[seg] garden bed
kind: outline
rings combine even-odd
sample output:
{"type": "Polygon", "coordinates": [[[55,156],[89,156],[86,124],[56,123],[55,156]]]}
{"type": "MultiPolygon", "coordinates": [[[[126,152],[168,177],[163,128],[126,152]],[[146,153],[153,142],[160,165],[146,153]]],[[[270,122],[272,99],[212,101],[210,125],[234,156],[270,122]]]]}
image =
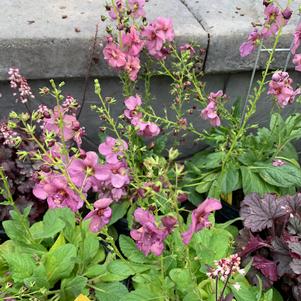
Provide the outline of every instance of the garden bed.
{"type": "MultiPolygon", "coordinates": [[[[24,112],[11,111],[0,124],[0,141],[1,217],[3,229],[0,233],[0,298],[4,300],[65,300],[90,301],[94,300],[231,301],[276,301],[301,300],[301,197],[299,192],[301,185],[301,169],[295,144],[301,137],[301,113],[295,112],[284,118],[280,111],[293,104],[299,106],[301,90],[286,70],[291,56],[297,72],[301,70],[301,60],[298,51],[301,41],[300,24],[295,24],[295,31],[284,68],[275,70],[275,58],[282,32],[294,17],[293,8],[269,1],[263,1],[264,20],[253,29],[239,49],[242,59],[257,51],[257,58],[263,50],[268,55],[260,78],[252,91],[254,77],[251,78],[250,89],[246,99],[230,100],[223,90],[206,93],[203,79],[207,54],[201,46],[189,41],[176,43],[172,19],[163,17],[147,18],[144,0],[117,0],[105,6],[106,15],[100,17],[105,26],[106,41],[103,47],[102,55],[109,68],[119,74],[122,100],[105,94],[98,79],[94,79],[94,88],[98,103],[91,105],[91,110],[100,118],[93,150],[84,146],[85,129],[78,120],[83,108],[73,96],[64,94],[65,82],[52,80],[35,95],[26,79],[16,67],[7,70],[10,86],[24,112]],[[151,88],[152,81],[168,79],[172,101],[166,107],[153,105],[155,98],[151,88]],[[252,122],[264,93],[272,105],[268,125],[264,127],[252,122]],[[179,150],[189,134],[194,138],[194,144],[202,143],[206,148],[184,160],[179,150]],[[198,121],[208,125],[199,129],[190,118],[192,114],[198,115],[198,121]],[[45,105],[44,97],[53,99],[53,105],[45,105]],[[37,98],[41,99],[41,104],[32,111],[37,98]],[[111,112],[122,111],[117,119],[111,112]]],[[[253,76],[259,63],[256,58],[253,70],[253,76]]],[[[97,42],[97,34],[92,44],[95,49],[97,42]]],[[[92,50],[90,68],[95,54],[92,50]]]]}

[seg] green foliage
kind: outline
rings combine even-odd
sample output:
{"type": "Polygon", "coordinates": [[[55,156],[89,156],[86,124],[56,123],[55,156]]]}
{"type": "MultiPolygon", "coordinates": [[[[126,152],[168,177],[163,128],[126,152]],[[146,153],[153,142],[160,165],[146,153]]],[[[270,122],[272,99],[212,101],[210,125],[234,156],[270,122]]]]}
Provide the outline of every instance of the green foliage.
{"type": "MultiPolygon", "coordinates": [[[[89,231],[87,222],[76,225],[74,213],[65,207],[61,209],[50,209],[44,216],[43,220],[34,224],[30,227],[27,217],[30,210],[26,209],[23,214],[17,211],[11,211],[12,220],[3,222],[3,225],[10,239],[0,246],[0,266],[5,277],[0,278],[0,287],[4,286],[8,281],[13,281],[14,285],[6,289],[6,294],[12,294],[19,293],[26,287],[26,293],[35,292],[35,296],[41,300],[48,300],[47,296],[53,294],[58,294],[60,300],[73,300],[87,288],[89,278],[97,277],[99,271],[93,273],[93,269],[97,266],[101,267],[100,263],[105,259],[104,249],[99,243],[97,235],[89,231]],[[61,289],[56,290],[57,286],[61,289]]],[[[22,300],[27,300],[24,295],[22,300]]]]}
{"type": "Polygon", "coordinates": [[[236,151],[232,153],[229,163],[223,166],[223,162],[225,158],[225,152],[219,151],[211,151],[205,150],[193,156],[193,158],[186,163],[187,173],[183,182],[183,185],[190,195],[189,200],[195,204],[195,199],[200,198],[200,194],[206,194],[212,197],[220,198],[222,196],[233,192],[237,190],[242,189],[245,195],[255,191],[262,195],[266,193],[271,192],[283,195],[288,193],[293,194],[297,188],[301,186],[301,169],[298,163],[298,155],[292,143],[301,137],[301,113],[290,115],[285,121],[279,113],[274,113],[271,118],[270,128],[259,128],[255,134],[245,135],[238,146],[236,151]],[[273,166],[273,160],[283,160],[284,166],[273,166]]]}

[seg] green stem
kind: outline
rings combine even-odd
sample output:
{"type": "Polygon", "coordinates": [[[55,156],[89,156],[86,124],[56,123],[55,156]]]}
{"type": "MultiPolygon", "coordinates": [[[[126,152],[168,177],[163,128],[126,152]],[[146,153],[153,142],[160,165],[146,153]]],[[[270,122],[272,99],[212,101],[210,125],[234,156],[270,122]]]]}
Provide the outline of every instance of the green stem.
{"type": "Polygon", "coordinates": [[[226,155],[222,165],[222,172],[224,171],[226,164],[229,160],[239,140],[243,135],[247,124],[249,120],[253,115],[256,111],[256,107],[257,103],[261,96],[270,67],[271,63],[272,63],[274,54],[282,32],[282,27],[281,27],[275,39],[272,50],[267,61],[265,70],[264,71],[258,88],[255,95],[254,100],[249,100],[249,105],[250,105],[246,114],[243,122],[239,130],[236,135],[235,135],[230,148],[226,155]]]}

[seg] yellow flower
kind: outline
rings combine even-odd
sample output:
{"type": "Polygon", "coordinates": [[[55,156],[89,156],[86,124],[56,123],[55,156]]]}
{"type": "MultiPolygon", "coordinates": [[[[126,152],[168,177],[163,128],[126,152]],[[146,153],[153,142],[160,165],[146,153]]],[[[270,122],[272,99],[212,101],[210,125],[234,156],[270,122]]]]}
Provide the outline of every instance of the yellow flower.
{"type": "Polygon", "coordinates": [[[86,296],[81,294],[73,301],[92,301],[86,296]]]}

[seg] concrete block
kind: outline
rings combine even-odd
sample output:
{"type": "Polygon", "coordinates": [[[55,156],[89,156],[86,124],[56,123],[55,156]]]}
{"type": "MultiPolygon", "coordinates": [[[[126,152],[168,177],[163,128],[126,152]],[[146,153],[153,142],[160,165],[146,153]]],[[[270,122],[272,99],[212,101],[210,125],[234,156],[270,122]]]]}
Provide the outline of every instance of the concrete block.
{"type": "MultiPolygon", "coordinates": [[[[95,33],[95,26],[100,20],[101,14],[106,14],[104,6],[105,1],[93,0],[80,1],[76,0],[33,0],[29,1],[17,0],[1,0],[0,25],[0,80],[6,80],[8,68],[12,66],[19,67],[27,78],[34,79],[41,79],[65,77],[84,77],[87,69],[92,43],[95,33]]],[[[207,34],[198,22],[180,0],[153,0],[146,4],[146,10],[150,20],[158,16],[169,17],[173,19],[176,35],[176,39],[179,43],[189,40],[193,40],[206,47],[207,43],[207,34]]],[[[93,67],[92,76],[112,76],[114,73],[108,67],[99,54],[100,61],[93,67]]],[[[99,33],[99,42],[105,38],[105,24],[100,22],[99,33]]],[[[97,52],[101,53],[100,47],[97,52]]]]}
{"type": "MultiPolygon", "coordinates": [[[[221,0],[217,1],[199,0],[182,0],[187,6],[203,26],[205,30],[209,33],[210,39],[206,64],[206,72],[212,73],[229,72],[237,72],[251,70],[254,64],[255,54],[251,55],[246,58],[241,58],[239,52],[239,48],[242,42],[246,41],[248,35],[252,28],[251,22],[258,23],[262,22],[264,18],[262,0],[256,0],[252,1],[248,0],[221,0]]],[[[279,44],[280,48],[289,48],[292,40],[292,35],[300,17],[296,13],[292,17],[285,29],[279,44]]],[[[277,53],[273,68],[281,68],[284,66],[287,53],[277,53]]],[[[267,54],[262,54],[258,65],[258,69],[262,69],[267,58],[267,54]]],[[[295,0],[291,8],[297,9],[301,2],[295,0]]],[[[279,3],[284,7],[288,1],[282,0],[279,3]]],[[[291,63],[289,67],[294,67],[291,63]]]]}

